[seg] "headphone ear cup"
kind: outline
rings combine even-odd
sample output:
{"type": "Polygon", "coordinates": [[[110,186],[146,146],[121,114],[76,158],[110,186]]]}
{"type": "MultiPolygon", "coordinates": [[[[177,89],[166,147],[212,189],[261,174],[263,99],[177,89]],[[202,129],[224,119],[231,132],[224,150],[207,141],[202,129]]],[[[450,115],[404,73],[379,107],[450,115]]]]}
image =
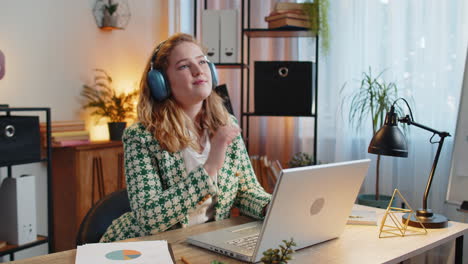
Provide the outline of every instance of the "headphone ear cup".
{"type": "Polygon", "coordinates": [[[170,89],[169,84],[164,77],[163,73],[159,70],[153,69],[148,72],[147,77],[147,84],[150,90],[152,97],[157,101],[162,101],[169,97],[170,95],[170,89]]]}
{"type": "Polygon", "coordinates": [[[209,62],[208,63],[211,72],[212,80],[212,88],[215,89],[218,84],[218,77],[215,65],[213,64],[215,63],[209,62]]]}

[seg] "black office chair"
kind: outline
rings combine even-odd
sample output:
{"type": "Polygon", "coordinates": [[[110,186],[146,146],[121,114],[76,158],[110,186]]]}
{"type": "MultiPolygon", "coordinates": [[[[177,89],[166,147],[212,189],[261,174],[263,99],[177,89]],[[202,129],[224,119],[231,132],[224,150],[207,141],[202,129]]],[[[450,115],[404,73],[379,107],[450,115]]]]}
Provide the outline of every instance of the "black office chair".
{"type": "Polygon", "coordinates": [[[90,209],[80,225],[76,240],[77,245],[82,245],[88,243],[97,243],[110,225],[111,225],[112,221],[119,217],[123,214],[131,210],[126,189],[122,189],[114,192],[101,199],[90,209]]]}

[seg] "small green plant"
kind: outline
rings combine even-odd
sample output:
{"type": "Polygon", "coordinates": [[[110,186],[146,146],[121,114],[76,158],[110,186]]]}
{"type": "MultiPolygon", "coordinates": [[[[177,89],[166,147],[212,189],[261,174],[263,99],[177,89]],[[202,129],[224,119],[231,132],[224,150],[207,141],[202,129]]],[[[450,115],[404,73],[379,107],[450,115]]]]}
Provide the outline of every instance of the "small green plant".
{"type": "Polygon", "coordinates": [[[313,160],[311,156],[311,155],[308,154],[303,152],[299,152],[295,154],[288,163],[288,164],[290,168],[307,166],[312,165],[313,165],[313,160]]]}
{"type": "Polygon", "coordinates": [[[105,11],[107,11],[110,16],[111,16],[117,11],[118,7],[119,4],[117,3],[113,4],[111,0],[109,0],[108,4],[105,4],[104,7],[105,11]]]}
{"type": "Polygon", "coordinates": [[[296,245],[292,237],[290,241],[283,240],[284,245],[280,245],[279,248],[273,249],[269,249],[264,252],[263,251],[263,256],[261,260],[264,264],[284,264],[288,263],[288,261],[292,259],[292,255],[295,251],[291,248],[296,245]]]}
{"type": "Polygon", "coordinates": [[[138,94],[137,89],[129,93],[123,93],[117,94],[112,87],[112,78],[107,73],[107,72],[101,69],[95,69],[94,83],[91,85],[83,85],[83,89],[81,93],[82,99],[82,107],[85,109],[94,109],[91,113],[92,116],[96,116],[100,118],[108,118],[112,122],[123,122],[127,119],[134,117],[134,103],[138,94]]]}
{"type": "MultiPolygon", "coordinates": [[[[288,263],[288,261],[292,259],[292,255],[295,251],[291,248],[296,245],[292,237],[290,241],[283,240],[284,245],[279,244],[279,248],[275,249],[271,249],[271,248],[263,252],[263,256],[261,260],[262,263],[267,264],[284,264],[288,263]]],[[[215,260],[210,263],[211,264],[223,264],[225,263],[215,260]]]]}

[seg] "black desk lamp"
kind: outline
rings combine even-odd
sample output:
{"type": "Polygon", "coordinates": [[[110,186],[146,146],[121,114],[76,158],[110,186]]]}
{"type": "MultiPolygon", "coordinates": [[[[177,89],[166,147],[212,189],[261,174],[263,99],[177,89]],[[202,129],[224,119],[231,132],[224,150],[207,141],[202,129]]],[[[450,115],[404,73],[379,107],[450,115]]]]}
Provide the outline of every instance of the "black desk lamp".
{"type": "MultiPolygon", "coordinates": [[[[432,210],[427,208],[427,199],[442,147],[445,137],[450,136],[449,132],[441,132],[417,123],[413,121],[414,119],[408,103],[405,99],[399,97],[392,105],[390,111],[386,115],[384,124],[377,132],[372,139],[369,145],[368,150],[369,153],[392,156],[403,157],[407,157],[408,155],[406,139],[398,127],[397,122],[405,123],[409,125],[413,125],[428,131],[434,133],[430,140],[432,144],[439,143],[438,148],[436,153],[428,180],[423,198],[423,205],[422,209],[417,210],[416,215],[426,228],[442,228],[447,227],[447,218],[442,215],[433,213],[432,210]],[[398,100],[403,100],[406,104],[410,112],[410,116],[407,115],[402,118],[398,118],[394,106],[398,100]],[[437,142],[433,142],[432,139],[437,134],[441,139],[437,142]]],[[[409,220],[408,225],[415,227],[421,227],[413,215],[409,220]]],[[[409,214],[405,214],[403,218],[404,223],[408,218],[409,214]]]]}

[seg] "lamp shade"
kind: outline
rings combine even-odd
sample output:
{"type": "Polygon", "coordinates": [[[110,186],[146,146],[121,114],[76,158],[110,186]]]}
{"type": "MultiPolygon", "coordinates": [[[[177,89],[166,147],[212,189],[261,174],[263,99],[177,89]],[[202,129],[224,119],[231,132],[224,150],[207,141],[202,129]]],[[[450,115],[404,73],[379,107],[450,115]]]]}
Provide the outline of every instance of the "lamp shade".
{"type": "Polygon", "coordinates": [[[373,137],[370,143],[368,148],[368,152],[374,154],[384,155],[400,157],[408,157],[407,144],[405,137],[397,125],[397,119],[396,115],[394,111],[390,111],[386,116],[385,123],[377,132],[373,137]]]}

